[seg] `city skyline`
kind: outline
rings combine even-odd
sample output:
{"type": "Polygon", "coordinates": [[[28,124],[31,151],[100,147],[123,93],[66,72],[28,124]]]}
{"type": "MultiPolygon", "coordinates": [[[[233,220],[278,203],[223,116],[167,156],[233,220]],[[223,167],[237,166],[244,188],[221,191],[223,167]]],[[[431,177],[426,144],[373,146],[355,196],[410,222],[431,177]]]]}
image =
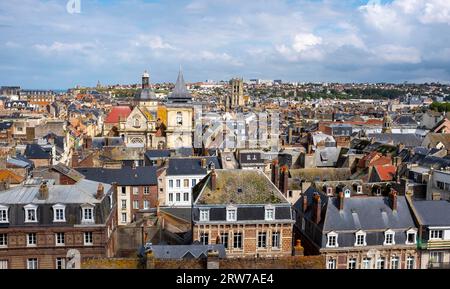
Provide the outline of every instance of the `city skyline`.
{"type": "Polygon", "coordinates": [[[64,89],[76,86],[95,86],[98,80],[103,84],[131,84],[139,82],[140,74],[146,69],[150,71],[152,83],[175,82],[179,65],[183,66],[187,81],[227,80],[240,75],[245,79],[281,79],[288,82],[401,83],[450,82],[450,2],[441,0],[347,1],[236,1],[120,1],[80,0],[80,13],[67,10],[67,0],[27,0],[23,1],[3,1],[0,5],[0,28],[3,38],[0,42],[0,85],[16,85],[37,89],[64,89]]]}

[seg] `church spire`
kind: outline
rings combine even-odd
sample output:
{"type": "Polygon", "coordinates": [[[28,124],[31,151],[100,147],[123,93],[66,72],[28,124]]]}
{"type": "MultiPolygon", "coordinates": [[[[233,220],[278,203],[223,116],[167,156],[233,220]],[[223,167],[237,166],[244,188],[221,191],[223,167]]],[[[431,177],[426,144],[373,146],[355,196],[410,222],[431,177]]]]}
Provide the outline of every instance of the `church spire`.
{"type": "Polygon", "coordinates": [[[192,98],[186,86],[186,85],[181,67],[181,64],[176,84],[173,91],[169,97],[170,100],[191,100],[192,98]]]}

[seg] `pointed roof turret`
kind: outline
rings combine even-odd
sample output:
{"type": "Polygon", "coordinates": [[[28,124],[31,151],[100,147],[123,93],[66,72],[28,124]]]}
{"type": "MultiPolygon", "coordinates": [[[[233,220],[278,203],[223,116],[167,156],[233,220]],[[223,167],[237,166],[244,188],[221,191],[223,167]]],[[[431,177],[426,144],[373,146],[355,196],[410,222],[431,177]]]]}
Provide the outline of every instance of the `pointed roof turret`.
{"type": "Polygon", "coordinates": [[[192,97],[187,88],[185,82],[183,74],[181,67],[180,68],[176,84],[175,85],[174,89],[170,95],[169,94],[168,100],[171,102],[188,102],[192,101],[192,97]]]}

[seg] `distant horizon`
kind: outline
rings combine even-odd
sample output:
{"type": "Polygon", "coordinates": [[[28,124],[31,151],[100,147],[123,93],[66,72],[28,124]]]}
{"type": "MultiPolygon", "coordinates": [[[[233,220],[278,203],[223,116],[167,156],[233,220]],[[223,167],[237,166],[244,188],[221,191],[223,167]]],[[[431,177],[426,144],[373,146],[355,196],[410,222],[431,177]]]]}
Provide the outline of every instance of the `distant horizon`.
{"type": "Polygon", "coordinates": [[[179,65],[183,67],[186,79],[194,82],[209,79],[230,79],[236,76],[250,76],[261,79],[282,79],[287,82],[368,83],[450,83],[450,1],[436,0],[277,0],[256,1],[222,0],[181,0],[165,1],[153,0],[115,1],[95,0],[77,0],[81,4],[80,11],[67,9],[68,0],[28,0],[24,1],[0,1],[0,78],[3,83],[19,83],[24,87],[46,88],[50,87],[95,86],[98,80],[102,83],[139,83],[140,74],[148,68],[153,83],[175,81],[179,65]]]}

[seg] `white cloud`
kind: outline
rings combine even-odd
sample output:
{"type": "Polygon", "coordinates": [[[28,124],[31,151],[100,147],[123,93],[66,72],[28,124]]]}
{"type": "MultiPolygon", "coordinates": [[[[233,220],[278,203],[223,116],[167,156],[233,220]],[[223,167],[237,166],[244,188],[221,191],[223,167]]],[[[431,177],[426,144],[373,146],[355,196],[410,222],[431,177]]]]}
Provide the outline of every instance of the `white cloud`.
{"type": "Polygon", "coordinates": [[[176,48],[170,44],[164,41],[161,36],[145,35],[140,35],[135,42],[135,46],[140,47],[146,47],[155,50],[160,49],[164,49],[175,50],[176,48]]]}
{"type": "Polygon", "coordinates": [[[294,51],[299,52],[299,53],[313,48],[318,45],[322,43],[322,38],[310,33],[306,33],[308,34],[297,34],[294,39],[294,41],[292,47],[294,51]]]}
{"type": "Polygon", "coordinates": [[[51,54],[55,53],[59,54],[76,52],[79,53],[88,53],[98,47],[95,44],[91,43],[64,43],[56,41],[57,42],[54,42],[50,45],[41,44],[37,44],[33,45],[34,48],[39,51],[45,54],[51,54]]]}
{"type": "Polygon", "coordinates": [[[393,45],[382,45],[375,48],[373,52],[377,58],[389,63],[400,63],[417,64],[421,62],[422,60],[421,54],[419,50],[413,47],[404,47],[393,45]]]}

